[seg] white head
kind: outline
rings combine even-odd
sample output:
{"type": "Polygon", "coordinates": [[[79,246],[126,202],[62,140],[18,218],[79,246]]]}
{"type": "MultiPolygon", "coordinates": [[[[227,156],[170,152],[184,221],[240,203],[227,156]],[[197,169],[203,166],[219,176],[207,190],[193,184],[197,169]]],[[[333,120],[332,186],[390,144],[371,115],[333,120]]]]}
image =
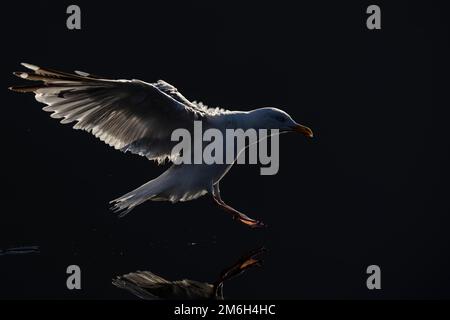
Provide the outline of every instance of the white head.
{"type": "Polygon", "coordinates": [[[255,121],[255,126],[259,128],[270,129],[279,129],[280,132],[298,132],[312,138],[313,137],[313,133],[311,129],[298,123],[293,120],[291,116],[282,110],[276,108],[268,107],[253,110],[249,113],[255,121]]]}

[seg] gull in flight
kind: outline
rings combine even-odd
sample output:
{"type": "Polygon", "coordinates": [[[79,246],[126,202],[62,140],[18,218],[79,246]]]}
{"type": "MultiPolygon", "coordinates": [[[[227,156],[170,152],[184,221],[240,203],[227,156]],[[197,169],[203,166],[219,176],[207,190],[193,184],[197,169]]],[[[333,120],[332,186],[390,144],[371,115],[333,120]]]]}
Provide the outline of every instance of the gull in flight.
{"type": "Polygon", "coordinates": [[[201,282],[187,279],[174,281],[167,280],[149,271],[139,271],[120,276],[113,280],[112,282],[116,287],[127,290],[139,298],[147,300],[155,300],[159,299],[170,300],[223,300],[223,283],[242,274],[247,270],[253,267],[259,267],[263,264],[261,257],[266,251],[265,247],[261,247],[248,253],[240,258],[236,263],[222,271],[217,280],[213,283],[201,282]]]}
{"type": "MultiPolygon", "coordinates": [[[[152,160],[162,162],[167,159],[174,162],[173,147],[178,143],[170,138],[174,130],[182,128],[193,132],[194,122],[201,121],[204,130],[215,128],[224,133],[228,129],[276,129],[280,132],[298,132],[309,137],[314,137],[311,129],[297,123],[284,111],[274,108],[261,108],[250,111],[231,111],[215,108],[209,108],[203,104],[187,100],[175,87],[164,81],[160,80],[155,83],[149,83],[139,80],[111,80],[79,71],[73,74],[21,63],[31,71],[13,73],[23,79],[37,81],[31,85],[9,87],[13,91],[34,93],[37,101],[47,105],[42,109],[50,113],[52,118],[60,119],[61,124],[74,123],[73,128],[89,132],[110,146],[122,151],[140,155],[152,160]]],[[[193,200],[209,192],[217,204],[234,218],[244,224],[253,228],[266,226],[265,224],[249,217],[225,203],[220,196],[219,183],[234,163],[194,164],[174,164],[161,175],[130,192],[112,201],[112,209],[122,216],[147,200],[175,202],[193,200]]],[[[237,150],[237,154],[243,150],[237,150]]]]}

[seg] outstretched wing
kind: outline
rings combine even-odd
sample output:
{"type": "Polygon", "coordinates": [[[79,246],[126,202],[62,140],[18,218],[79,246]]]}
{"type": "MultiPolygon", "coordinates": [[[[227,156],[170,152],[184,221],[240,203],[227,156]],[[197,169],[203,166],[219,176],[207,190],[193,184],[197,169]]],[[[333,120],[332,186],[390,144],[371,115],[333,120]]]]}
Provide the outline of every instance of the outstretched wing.
{"type": "Polygon", "coordinates": [[[176,142],[171,141],[171,135],[174,130],[180,128],[192,130],[194,120],[201,120],[206,113],[181,95],[176,88],[161,80],[152,84],[137,80],[116,80],[104,79],[82,72],[77,72],[73,74],[62,72],[23,63],[23,65],[33,72],[14,72],[16,76],[29,80],[40,81],[35,85],[10,87],[11,90],[19,92],[33,92],[37,101],[48,105],[42,109],[52,113],[50,117],[60,119],[62,123],[75,123],[73,128],[87,131],[114,148],[138,154],[154,160],[161,161],[171,157],[171,149],[176,142]]]}
{"type": "Polygon", "coordinates": [[[150,272],[146,271],[136,271],[138,272],[131,273],[118,277],[112,281],[113,285],[119,288],[124,289],[130,292],[138,297],[142,299],[150,300],[154,300],[161,299],[161,292],[164,292],[164,288],[168,288],[170,289],[172,285],[171,282],[150,272]]]}
{"type": "Polygon", "coordinates": [[[115,278],[112,282],[116,287],[127,290],[142,299],[152,300],[157,299],[179,300],[194,299],[209,299],[213,298],[213,285],[192,280],[169,281],[149,271],[138,271],[115,278]]]}

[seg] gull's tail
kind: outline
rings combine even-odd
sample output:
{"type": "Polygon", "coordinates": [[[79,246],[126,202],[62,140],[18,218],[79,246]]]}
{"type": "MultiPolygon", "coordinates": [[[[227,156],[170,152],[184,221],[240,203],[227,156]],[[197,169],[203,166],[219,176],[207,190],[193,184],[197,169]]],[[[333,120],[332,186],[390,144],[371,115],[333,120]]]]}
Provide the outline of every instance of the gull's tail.
{"type": "Polygon", "coordinates": [[[157,177],[134,190],[114,200],[110,201],[112,205],[111,210],[118,213],[120,218],[124,216],[137,206],[148,200],[157,201],[169,201],[173,203],[180,201],[189,201],[197,198],[207,193],[208,187],[205,183],[209,183],[202,180],[200,175],[194,171],[195,169],[193,165],[174,165],[157,177]]]}
{"type": "Polygon", "coordinates": [[[134,190],[118,198],[109,202],[112,204],[111,210],[118,213],[119,217],[123,217],[127,214],[138,205],[148,200],[153,200],[163,189],[160,183],[157,181],[159,177],[155,179],[148,182],[134,190]]]}

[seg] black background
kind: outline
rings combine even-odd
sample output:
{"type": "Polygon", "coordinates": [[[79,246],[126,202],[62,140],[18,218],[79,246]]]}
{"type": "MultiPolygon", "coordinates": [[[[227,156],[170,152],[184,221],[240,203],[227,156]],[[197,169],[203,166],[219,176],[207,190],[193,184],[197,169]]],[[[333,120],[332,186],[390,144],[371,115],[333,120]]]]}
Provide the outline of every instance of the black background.
{"type": "Polygon", "coordinates": [[[42,253],[22,256],[0,256],[0,298],[134,298],[111,285],[112,277],[137,270],[150,270],[169,279],[189,278],[213,282],[219,272],[246,251],[264,244],[269,249],[264,266],[224,285],[227,298],[313,299],[318,298],[450,298],[450,268],[449,203],[448,80],[449,34],[448,7],[439,2],[377,1],[382,11],[382,30],[370,31],[366,27],[368,1],[249,2],[175,1],[76,1],[82,12],[82,31],[68,31],[66,24],[68,1],[2,2],[2,136],[0,248],[38,244],[42,253]],[[267,106],[278,106],[292,115],[294,119],[313,128],[316,136],[312,141],[296,135],[281,135],[279,174],[260,177],[258,165],[235,166],[221,183],[222,195],[231,205],[270,225],[267,230],[251,230],[236,223],[214,205],[209,196],[190,202],[178,204],[147,202],[121,220],[108,211],[108,202],[160,174],[165,169],[140,157],[118,152],[89,135],[59,124],[45,113],[31,95],[21,95],[5,90],[9,85],[22,83],[10,73],[20,69],[20,61],[70,71],[76,69],[113,78],[138,79],[151,82],[161,78],[176,86],[186,97],[215,106],[244,110],[267,106]],[[68,291],[65,285],[67,265],[76,264],[82,268],[82,291],[68,291]],[[382,290],[369,291],[366,287],[366,268],[375,263],[382,269],[382,290]]]}

